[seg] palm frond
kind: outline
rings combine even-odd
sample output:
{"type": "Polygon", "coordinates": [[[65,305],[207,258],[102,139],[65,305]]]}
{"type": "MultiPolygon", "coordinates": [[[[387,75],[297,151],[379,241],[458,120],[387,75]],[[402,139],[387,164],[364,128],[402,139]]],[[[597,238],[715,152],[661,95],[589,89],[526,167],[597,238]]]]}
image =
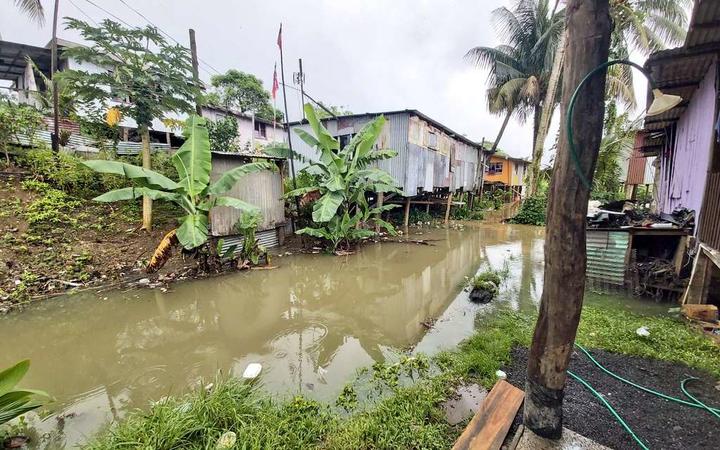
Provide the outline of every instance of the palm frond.
{"type": "Polygon", "coordinates": [[[21,11],[27,15],[34,21],[41,25],[44,24],[44,10],[42,4],[40,0],[15,0],[14,3],[21,11]]]}

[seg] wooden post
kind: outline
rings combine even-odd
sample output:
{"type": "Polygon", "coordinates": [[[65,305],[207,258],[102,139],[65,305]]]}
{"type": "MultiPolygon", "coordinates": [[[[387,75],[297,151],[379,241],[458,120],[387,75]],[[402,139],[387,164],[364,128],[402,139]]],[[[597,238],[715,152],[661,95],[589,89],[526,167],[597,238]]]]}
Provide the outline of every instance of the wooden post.
{"type": "Polygon", "coordinates": [[[201,95],[200,96],[201,88],[199,79],[198,66],[198,60],[195,33],[194,29],[189,29],[190,48],[191,52],[193,80],[197,90],[195,102],[196,102],[195,108],[197,116],[202,116],[201,95]]]}
{"type": "MultiPolygon", "coordinates": [[[[545,245],[544,283],[538,317],[529,354],[524,413],[525,426],[542,437],[559,439],[562,432],[562,405],[568,365],[580,319],[585,283],[586,257],[586,218],[589,190],[576,170],[569,148],[567,130],[565,126],[567,110],[573,92],[589,72],[608,61],[611,26],[608,0],[570,0],[566,8],[566,26],[567,34],[566,63],[563,75],[561,110],[561,131],[549,198],[545,245]]],[[[583,87],[577,99],[572,125],[580,172],[591,186],[601,139],[604,113],[606,70],[600,70],[583,87]]]]}
{"type": "Polygon", "coordinates": [[[430,203],[427,203],[426,206],[426,214],[430,215],[430,205],[431,207],[430,203]]]}
{"type": "Polygon", "coordinates": [[[452,201],[453,197],[453,193],[451,189],[450,189],[447,201],[447,203],[444,222],[446,226],[449,222],[449,219],[452,201]]]}
{"type": "Polygon", "coordinates": [[[56,77],[58,55],[57,44],[57,28],[59,4],[59,0],[55,0],[54,5],[54,11],[52,31],[51,54],[51,74],[53,110],[53,134],[51,140],[51,145],[53,152],[57,153],[59,150],[59,100],[58,85],[56,77]]]}
{"type": "Polygon", "coordinates": [[[411,199],[412,198],[408,197],[406,199],[404,211],[404,226],[405,230],[407,230],[409,223],[409,217],[410,209],[411,199]]]}
{"type": "MultiPolygon", "coordinates": [[[[378,195],[377,203],[376,207],[381,208],[382,208],[384,201],[384,192],[379,192],[378,195]]],[[[376,223],[375,226],[375,231],[377,234],[380,230],[380,227],[378,223],[376,223]]],[[[378,213],[377,218],[382,219],[382,212],[378,213]]]]}
{"type": "MultiPolygon", "coordinates": [[[[142,125],[138,128],[141,134],[142,146],[142,166],[146,169],[151,169],[151,157],[150,138],[148,125],[142,125]]],[[[142,225],[142,229],[148,232],[152,230],[152,200],[149,196],[145,195],[143,196],[142,225]]]]}

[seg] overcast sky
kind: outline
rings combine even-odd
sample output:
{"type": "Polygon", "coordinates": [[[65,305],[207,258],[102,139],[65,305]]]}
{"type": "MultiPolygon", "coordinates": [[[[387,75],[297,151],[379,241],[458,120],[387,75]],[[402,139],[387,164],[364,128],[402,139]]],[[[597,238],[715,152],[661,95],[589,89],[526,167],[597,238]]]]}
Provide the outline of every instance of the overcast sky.
{"type": "MultiPolygon", "coordinates": [[[[500,40],[492,25],[491,11],[498,6],[512,6],[512,0],[456,0],[452,2],[423,0],[319,0],[311,1],[147,0],[123,0],[181,43],[188,43],[188,28],[195,28],[201,65],[200,77],[207,81],[214,72],[208,65],[221,72],[233,68],[252,73],[262,79],[267,89],[271,88],[273,65],[280,60],[276,41],[279,23],[283,23],[284,52],[286,82],[290,85],[299,57],[303,58],[307,91],[316,99],[332,105],[342,105],[354,112],[371,112],[411,108],[417,109],[473,140],[494,139],[503,119],[488,113],[485,100],[486,74],[462,59],[469,48],[479,45],[490,46],[498,45],[500,40]]],[[[51,38],[52,1],[45,0],[46,24],[44,28],[32,23],[15,8],[12,0],[0,0],[0,32],[4,40],[44,46],[51,38]]],[[[96,4],[130,24],[142,26],[147,22],[119,0],[60,0],[60,15],[99,21],[109,15],[91,4],[96,4]]],[[[512,156],[529,157],[531,152],[532,128],[531,123],[510,122],[499,146],[512,156]]],[[[299,117],[300,94],[288,88],[288,99],[291,120],[299,117]]],[[[58,37],[79,42],[78,35],[63,29],[58,37]]],[[[283,107],[279,96],[278,107],[283,107]]]]}

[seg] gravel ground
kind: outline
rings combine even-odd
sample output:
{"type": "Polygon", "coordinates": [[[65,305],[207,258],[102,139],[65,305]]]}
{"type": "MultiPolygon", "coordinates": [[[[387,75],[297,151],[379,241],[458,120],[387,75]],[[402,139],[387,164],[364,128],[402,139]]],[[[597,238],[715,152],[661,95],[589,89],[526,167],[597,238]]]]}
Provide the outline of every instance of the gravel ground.
{"type": "MultiPolygon", "coordinates": [[[[602,394],[650,449],[708,449],[717,448],[720,437],[720,423],[717,418],[702,409],[689,407],[640,391],[605,374],[580,352],[576,350],[571,359],[570,370],[583,378],[602,394]]],[[[679,383],[690,375],[701,379],[687,383],[688,391],[709,406],[720,407],[720,383],[710,375],[680,364],[612,353],[592,348],[589,353],[609,370],[636,383],[672,396],[685,399],[679,383]]],[[[596,397],[576,381],[569,379],[565,392],[564,411],[564,426],[601,444],[618,450],[640,448],[637,444],[596,397]]],[[[507,373],[509,383],[524,389],[528,349],[517,347],[512,352],[512,364],[504,369],[507,373]]],[[[522,407],[508,436],[512,436],[522,420],[522,407]]]]}

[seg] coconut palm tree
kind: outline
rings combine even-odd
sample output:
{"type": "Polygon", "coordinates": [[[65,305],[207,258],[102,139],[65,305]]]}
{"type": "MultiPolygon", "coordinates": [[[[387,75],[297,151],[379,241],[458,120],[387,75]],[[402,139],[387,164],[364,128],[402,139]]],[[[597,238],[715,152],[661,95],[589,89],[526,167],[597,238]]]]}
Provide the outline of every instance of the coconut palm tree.
{"type": "Polygon", "coordinates": [[[14,0],[15,5],[24,13],[30,17],[34,21],[41,25],[44,23],[44,10],[42,4],[40,0],[14,0]]]}
{"type": "MultiPolygon", "coordinates": [[[[647,54],[665,48],[665,45],[680,45],[684,41],[687,22],[686,8],[692,0],[610,0],[610,10],[614,26],[611,39],[610,59],[628,59],[632,49],[647,54]]],[[[632,69],[625,65],[615,65],[608,69],[606,86],[609,100],[621,102],[626,109],[633,110],[636,106],[636,100],[634,95],[632,69]]],[[[544,142],[556,104],[545,101],[541,117],[540,130],[534,142],[533,156],[529,174],[529,194],[533,195],[537,189],[537,176],[544,151],[544,142]]],[[[564,45],[564,32],[561,43],[557,48],[554,65],[550,78],[546,99],[555,97],[559,79],[562,72],[564,45]]],[[[561,0],[556,0],[555,9],[559,6],[561,0]]]]}
{"type": "Polygon", "coordinates": [[[537,134],[541,109],[556,47],[564,26],[564,15],[562,11],[554,13],[550,10],[550,0],[518,0],[512,10],[505,7],[496,8],[493,12],[493,18],[498,34],[504,37],[504,44],[494,47],[477,46],[469,50],[465,56],[469,60],[481,68],[489,70],[487,98],[490,113],[504,113],[506,117],[502,129],[492,148],[496,148],[509,118],[514,115],[522,122],[529,116],[533,117],[534,129],[533,138],[537,134]]]}

